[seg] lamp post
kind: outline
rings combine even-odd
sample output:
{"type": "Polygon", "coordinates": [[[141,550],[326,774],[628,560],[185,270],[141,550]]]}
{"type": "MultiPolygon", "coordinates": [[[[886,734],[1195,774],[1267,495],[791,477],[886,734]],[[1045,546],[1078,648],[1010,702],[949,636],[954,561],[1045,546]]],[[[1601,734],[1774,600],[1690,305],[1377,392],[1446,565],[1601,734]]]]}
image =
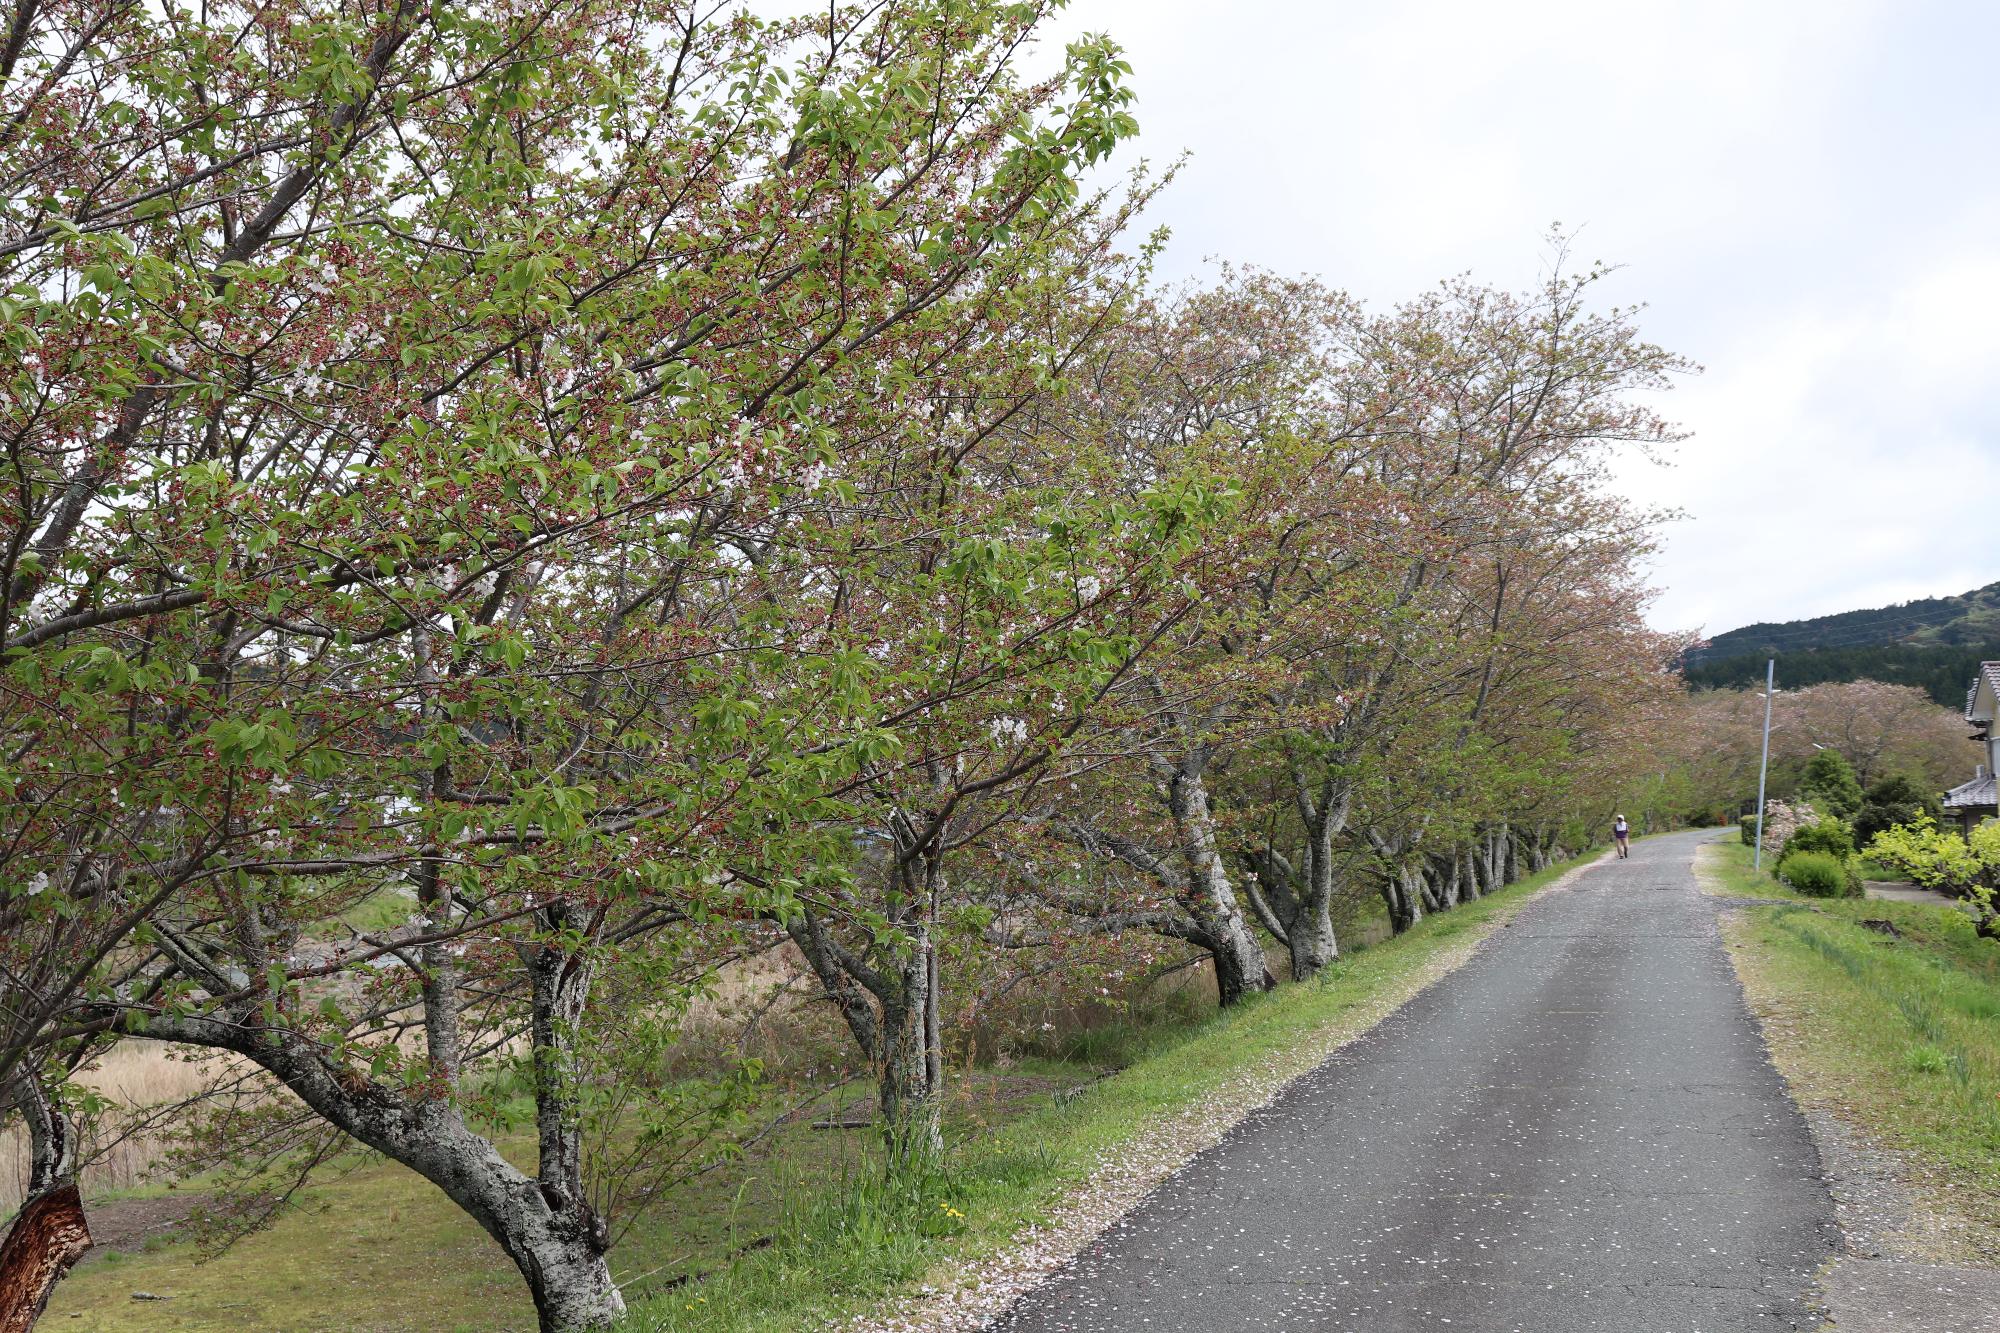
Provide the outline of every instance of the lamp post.
{"type": "Polygon", "coordinates": [[[1766,777],[1767,773],[1772,699],[1774,684],[1775,658],[1767,660],[1766,704],[1764,717],[1756,816],[1757,820],[1757,838],[1753,854],[1753,870],[1761,870],[1762,835],[1764,830],[1766,777]]]}

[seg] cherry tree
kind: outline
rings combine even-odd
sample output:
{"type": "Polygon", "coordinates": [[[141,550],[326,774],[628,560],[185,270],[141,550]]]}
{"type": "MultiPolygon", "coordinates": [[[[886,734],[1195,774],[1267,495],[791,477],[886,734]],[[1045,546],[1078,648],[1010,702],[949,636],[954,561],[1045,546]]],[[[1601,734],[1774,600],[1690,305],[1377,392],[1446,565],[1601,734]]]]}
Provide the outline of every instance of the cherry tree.
{"type": "Polygon", "coordinates": [[[5,56],[9,146],[0,328],[18,358],[7,384],[0,648],[5,650],[10,896],[103,907],[109,928],[9,997],[9,1067],[60,1063],[65,1046],[126,1032],[231,1053],[265,1071],[323,1124],[413,1168],[463,1206],[518,1264],[546,1328],[603,1327],[623,1309],[604,1258],[612,1233],[586,1178],[593,1061],[613,1056],[594,998],[648,980],[664,1017],[704,972],[692,952],[765,915],[791,916],[814,866],[844,857],[845,800],[900,742],[853,636],[834,627],[853,607],[800,550],[870,511],[863,487],[952,394],[1036,353],[991,336],[1093,254],[1075,179],[1133,128],[1115,48],[1089,39],[1037,83],[1014,73],[1041,6],[915,1],[772,23],[710,5],[499,5],[447,11],[386,1],[330,12],[225,5],[192,12],[21,1],[5,56]],[[478,1070],[515,1058],[533,1098],[537,1165],[517,1169],[468,1113],[478,1070]],[[383,931],[338,925],[383,896],[409,896],[408,922],[383,931]],[[827,615],[793,618],[810,576],[827,615]]]}

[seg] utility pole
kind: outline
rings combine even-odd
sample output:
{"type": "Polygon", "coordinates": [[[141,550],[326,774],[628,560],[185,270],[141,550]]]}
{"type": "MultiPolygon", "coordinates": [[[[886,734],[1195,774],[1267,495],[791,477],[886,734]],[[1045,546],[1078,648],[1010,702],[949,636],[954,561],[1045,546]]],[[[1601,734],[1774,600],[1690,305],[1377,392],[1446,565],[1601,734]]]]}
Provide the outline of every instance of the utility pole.
{"type": "Polygon", "coordinates": [[[1764,829],[1766,777],[1768,766],[1770,727],[1775,668],[1775,658],[1767,660],[1766,706],[1764,717],[1756,816],[1757,822],[1757,839],[1753,855],[1753,869],[1761,870],[1762,837],[1764,829]]]}

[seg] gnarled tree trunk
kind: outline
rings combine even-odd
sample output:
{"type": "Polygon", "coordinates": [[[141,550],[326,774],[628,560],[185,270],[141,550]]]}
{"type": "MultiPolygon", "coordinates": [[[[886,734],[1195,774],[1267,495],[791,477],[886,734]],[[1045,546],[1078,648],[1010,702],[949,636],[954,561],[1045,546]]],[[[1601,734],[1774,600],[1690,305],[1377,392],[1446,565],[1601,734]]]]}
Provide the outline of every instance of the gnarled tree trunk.
{"type": "Polygon", "coordinates": [[[1078,819],[1060,818],[1050,821],[1049,830],[1089,854],[1114,859],[1142,873],[1173,897],[1173,907],[1163,913],[1142,913],[1144,928],[1197,945],[1209,954],[1214,965],[1220,1004],[1230,1006],[1252,993],[1273,989],[1276,984],[1263,948],[1244,915],[1218,841],[1211,802],[1203,775],[1209,756],[1205,746],[1195,746],[1176,761],[1157,759],[1155,769],[1173,840],[1173,851],[1160,851],[1078,819]]]}
{"type": "Polygon", "coordinates": [[[1271,990],[1276,984],[1261,946],[1253,935],[1232,887],[1216,836],[1212,807],[1202,774],[1207,754],[1198,750],[1175,768],[1167,783],[1167,802],[1189,879],[1185,904],[1206,938],[1214,956],[1220,1003],[1228,1007],[1252,992],[1271,990]]]}
{"type": "Polygon", "coordinates": [[[1345,781],[1325,777],[1316,789],[1307,774],[1295,765],[1291,774],[1295,801],[1306,840],[1297,864],[1273,846],[1253,849],[1243,855],[1256,874],[1246,884],[1246,896],[1262,924],[1288,948],[1294,981],[1308,980],[1339,958],[1339,947],[1332,917],[1332,903],[1337,885],[1334,856],[1335,843],[1346,825],[1351,806],[1351,789],[1345,781]]]}
{"type": "MultiPolygon", "coordinates": [[[[625,1315],[625,1305],[607,1263],[608,1228],[588,1202],[582,1185],[575,1026],[590,989],[591,970],[583,956],[554,942],[569,924],[561,908],[544,911],[551,942],[527,947],[533,984],[531,1038],[541,1158],[532,1176],[510,1164],[491,1140],[467,1126],[452,1096],[375,1082],[318,1044],[288,1041],[252,1007],[199,1017],[156,1013],[139,1021],[138,1032],[155,1039],[235,1052],[269,1072],[330,1125],[406,1166],[439,1188],[490,1234],[520,1271],[535,1303],[541,1333],[590,1333],[610,1327],[625,1315]]],[[[425,979],[426,1032],[435,1045],[456,1029],[456,995],[447,978],[434,973],[425,979]]]]}
{"type": "Polygon", "coordinates": [[[26,1123],[30,1144],[30,1176],[22,1205],[0,1246],[0,1333],[28,1333],[41,1316],[56,1285],[92,1244],[76,1180],[78,1146],[74,1127],[33,1078],[19,1073],[9,1084],[10,1099],[26,1123]]]}

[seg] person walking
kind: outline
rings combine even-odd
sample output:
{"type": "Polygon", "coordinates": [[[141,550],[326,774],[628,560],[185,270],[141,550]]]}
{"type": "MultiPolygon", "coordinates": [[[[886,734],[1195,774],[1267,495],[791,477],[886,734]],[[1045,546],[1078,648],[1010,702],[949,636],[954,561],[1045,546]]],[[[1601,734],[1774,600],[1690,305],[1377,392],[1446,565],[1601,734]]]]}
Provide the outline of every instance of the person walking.
{"type": "Polygon", "coordinates": [[[1630,835],[1629,826],[1625,818],[1621,813],[1614,816],[1613,834],[1619,859],[1629,859],[1629,845],[1630,835]]]}

